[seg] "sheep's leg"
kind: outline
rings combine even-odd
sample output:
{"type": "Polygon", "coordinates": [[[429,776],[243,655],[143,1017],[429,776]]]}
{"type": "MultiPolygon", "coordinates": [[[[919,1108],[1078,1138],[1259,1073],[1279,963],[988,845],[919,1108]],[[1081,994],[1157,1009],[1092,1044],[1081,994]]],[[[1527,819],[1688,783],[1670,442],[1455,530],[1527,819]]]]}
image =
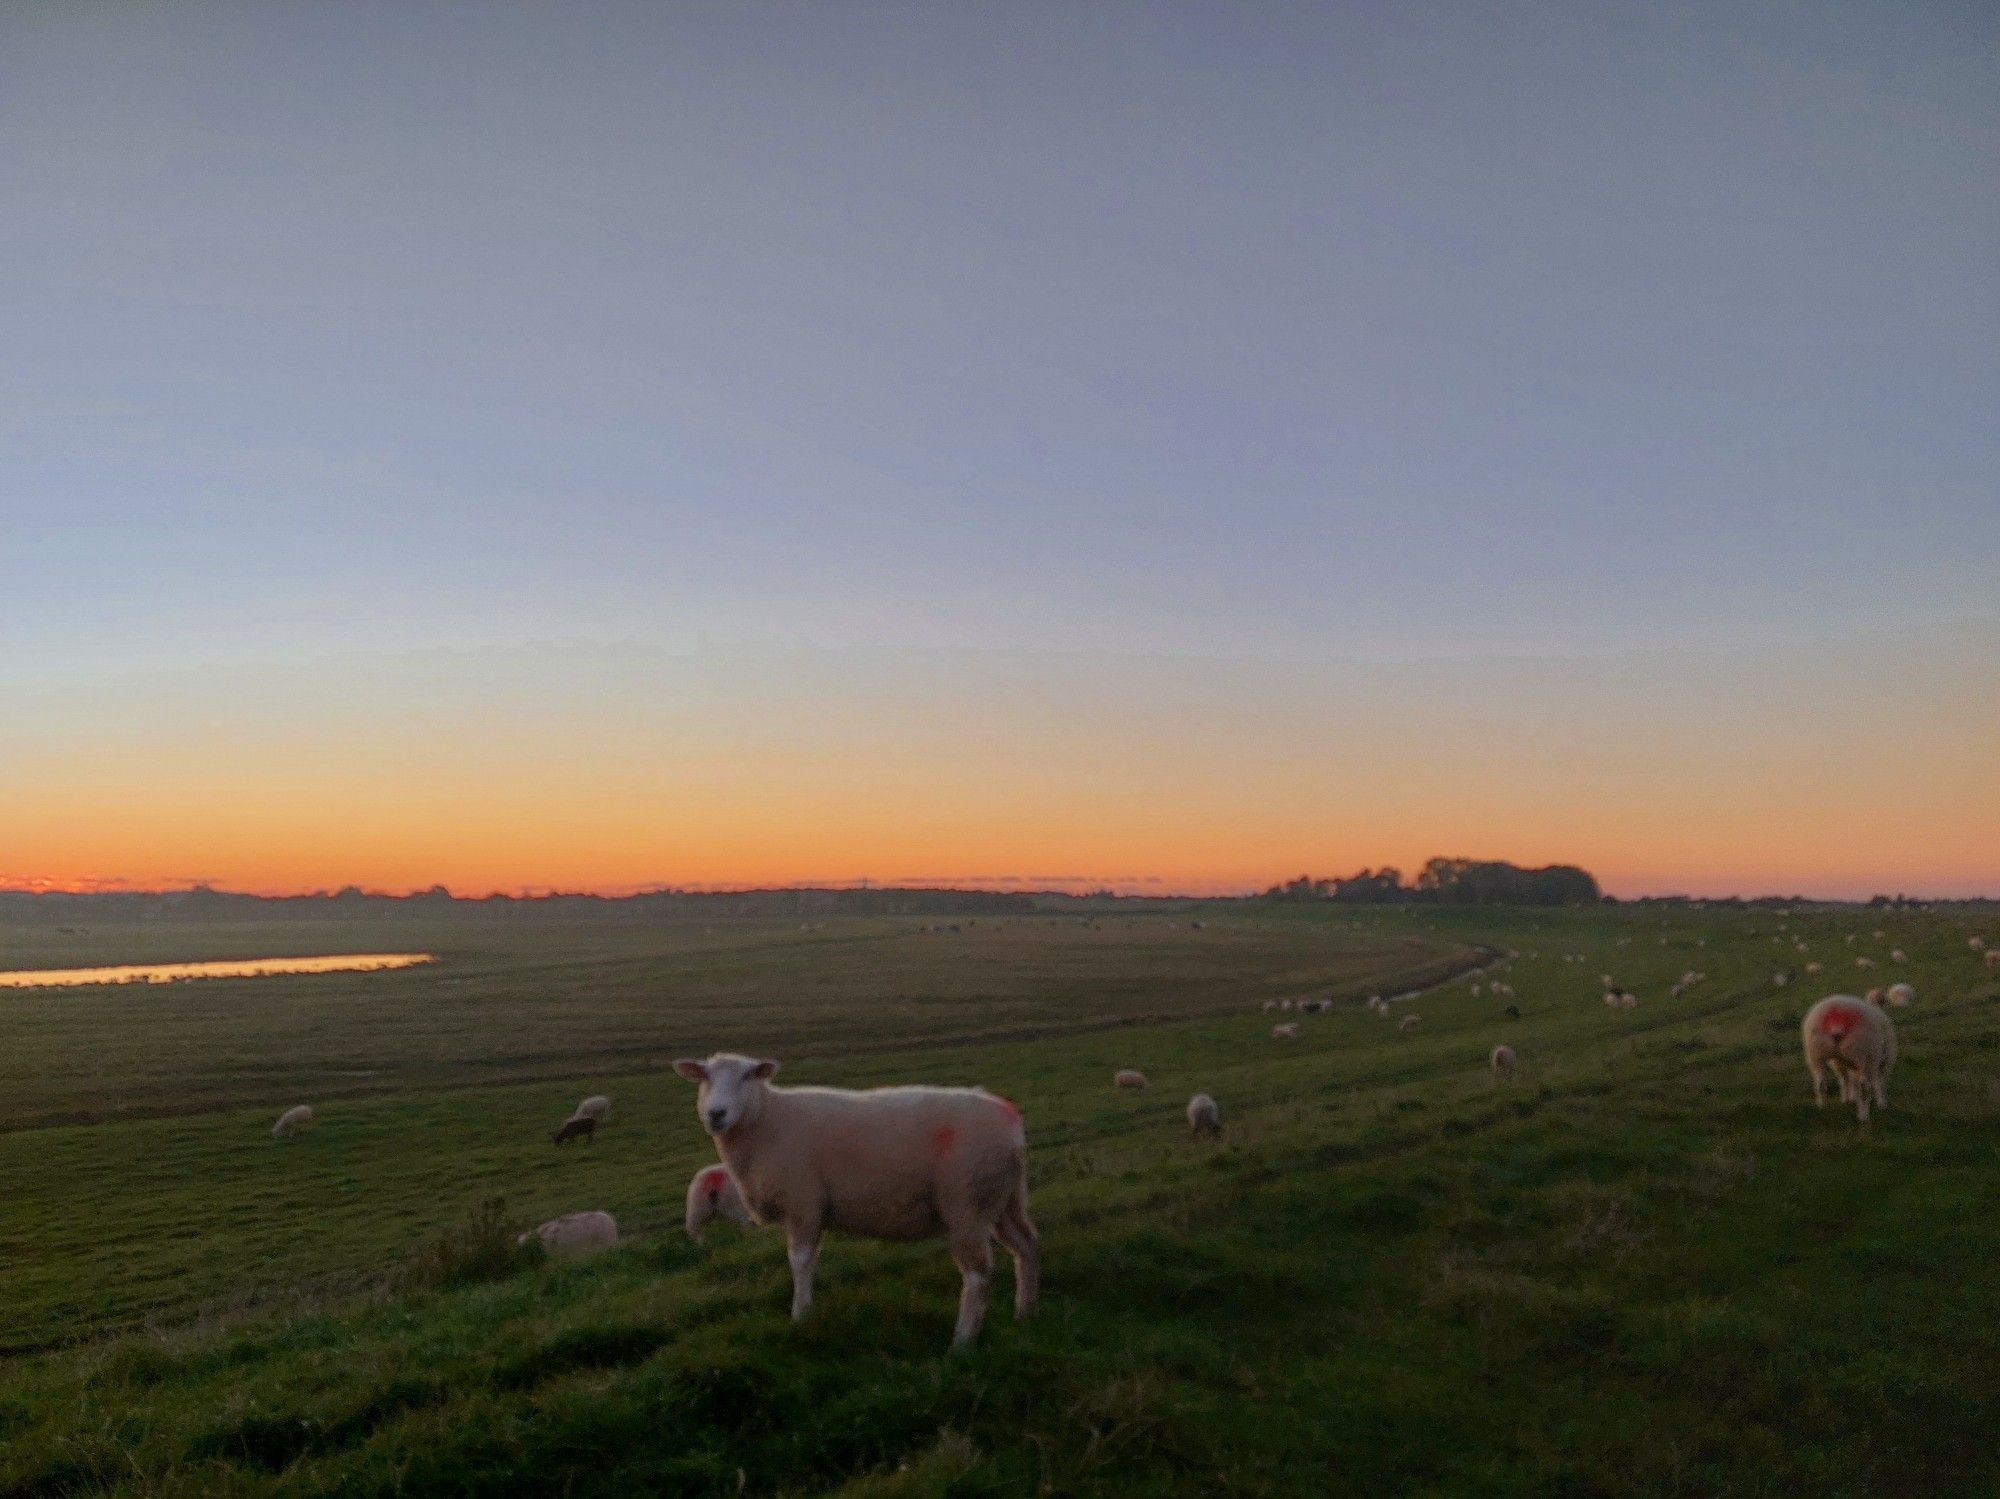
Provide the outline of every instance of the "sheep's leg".
{"type": "Polygon", "coordinates": [[[1017,1319],[1030,1316],[1038,1304],[1040,1259],[1038,1234],[1023,1207],[1011,1202],[996,1224],[995,1232],[1013,1260],[1015,1271],[1015,1312],[1017,1319]]]}
{"type": "Polygon", "coordinates": [[[1825,1090],[1825,1070],[1820,1061],[1808,1055],[1807,1064],[1812,1082],[1816,1106],[1822,1108],[1826,1105],[1825,1090]]]}
{"type": "Polygon", "coordinates": [[[819,1226],[790,1225],[788,1229],[788,1258],[793,1280],[792,1321],[802,1321],[812,1305],[814,1278],[819,1250],[819,1226]]]}
{"type": "Polygon", "coordinates": [[[983,1230],[973,1234],[957,1234],[951,1240],[951,1253],[962,1274],[962,1289],[953,1347],[966,1346],[976,1339],[982,1325],[990,1290],[992,1259],[990,1234],[983,1230]]]}
{"type": "Polygon", "coordinates": [[[1878,1072],[1875,1077],[1873,1086],[1876,1107],[1886,1107],[1886,1074],[1878,1072]]]}

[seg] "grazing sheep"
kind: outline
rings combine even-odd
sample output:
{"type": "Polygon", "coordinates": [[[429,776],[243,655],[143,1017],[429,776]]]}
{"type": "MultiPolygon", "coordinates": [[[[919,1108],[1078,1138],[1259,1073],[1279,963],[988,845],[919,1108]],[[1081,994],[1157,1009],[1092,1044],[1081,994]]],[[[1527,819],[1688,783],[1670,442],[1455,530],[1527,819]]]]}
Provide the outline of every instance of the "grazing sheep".
{"type": "Polygon", "coordinates": [[[313,1108],[308,1105],[299,1105],[286,1110],[278,1119],[272,1129],[273,1138],[283,1139],[311,1122],[314,1116],[313,1108]]]}
{"type": "Polygon", "coordinates": [[[700,1241],[709,1222],[720,1216],[741,1225],[750,1226],[751,1218],[737,1183],[725,1166],[713,1165],[696,1172],[689,1185],[686,1200],[685,1230],[690,1238],[700,1241]]]}
{"type": "Polygon", "coordinates": [[[1019,1110],[981,1089],[920,1086],[857,1091],[815,1087],[787,1088],[770,1084],[777,1062],[720,1053],[703,1061],[680,1059],[675,1070],[698,1085],[697,1114],[738,1184],[753,1222],[784,1224],[793,1283],[792,1317],[801,1320],[810,1308],[820,1240],[826,1229],[883,1239],[945,1238],[963,1279],[953,1346],[967,1345],[977,1336],[987,1307],[995,1237],[1014,1259],[1016,1316],[1031,1314],[1039,1297],[1040,1239],[1028,1215],[1025,1134],[1019,1110]]]}
{"type": "Polygon", "coordinates": [[[1900,1008],[1909,1006],[1916,998],[1914,987],[1906,982],[1898,982],[1887,989],[1886,998],[1889,1005],[1900,1008]]]}
{"type": "Polygon", "coordinates": [[[1607,1008],[1617,1009],[1621,1007],[1621,998],[1619,994],[1608,990],[1603,996],[1603,1002],[1607,1008]]]}
{"type": "Polygon", "coordinates": [[[1908,960],[1905,952],[1899,948],[1892,950],[1889,956],[1891,961],[1897,964],[1907,964],[1908,960]]]}
{"type": "Polygon", "coordinates": [[[1994,949],[1985,951],[1984,962],[1987,967],[1993,967],[2000,966],[2000,949],[1994,949]]]}
{"type": "Polygon", "coordinates": [[[574,1116],[565,1122],[553,1135],[553,1144],[560,1146],[575,1138],[582,1138],[588,1143],[593,1141],[597,1122],[595,1118],[588,1116],[574,1116]]]}
{"type": "Polygon", "coordinates": [[[1495,1046],[1490,1054],[1489,1063],[1496,1081],[1504,1082],[1512,1080],[1517,1064],[1516,1054],[1510,1046],[1503,1044],[1495,1046]]]}
{"type": "Polygon", "coordinates": [[[1300,1028],[1296,1022],[1279,1024],[1272,1027],[1271,1034],[1274,1039],[1294,1040],[1299,1038],[1300,1028]]]}
{"type": "Polygon", "coordinates": [[[1871,957],[1858,957],[1855,961],[1855,968],[1862,970],[1866,970],[1873,969],[1876,965],[1875,960],[1871,957]]]}
{"type": "Polygon", "coordinates": [[[1191,1098],[1187,1106],[1186,1115],[1191,1133],[1198,1136],[1204,1134],[1219,1138],[1221,1133],[1218,1105],[1211,1095],[1199,1093],[1191,1098]]]}
{"type": "Polygon", "coordinates": [[[1823,971],[1823,965],[1817,961],[1811,961],[1806,964],[1803,971],[1808,975],[1817,975],[1823,971]]]}
{"type": "Polygon", "coordinates": [[[1404,1017],[1399,1023],[1398,1028],[1399,1032],[1407,1032],[1421,1025],[1421,1015],[1413,1014],[1404,1017]]]}
{"type": "Polygon", "coordinates": [[[617,1225],[611,1214],[598,1209],[568,1214],[542,1223],[531,1233],[522,1233],[516,1243],[525,1244],[531,1239],[538,1239],[549,1253],[581,1257],[615,1246],[618,1241],[617,1225]]]}
{"type": "Polygon", "coordinates": [[[572,1117],[589,1117],[601,1123],[607,1118],[611,1108],[611,1100],[605,1095],[592,1095],[584,1099],[576,1106],[572,1117]]]}
{"type": "Polygon", "coordinates": [[[1882,1009],[1852,996],[1834,995],[1821,1000],[1806,1013],[1801,1026],[1802,1045],[1817,1104],[1824,1107],[1824,1068],[1834,1071],[1842,1102],[1855,1102],[1859,1122],[1868,1122],[1871,1092],[1876,1106],[1886,1106],[1886,1082],[1896,1058],[1896,1041],[1893,1023],[1882,1009]]]}
{"type": "Polygon", "coordinates": [[[1778,972],[1773,974],[1773,986],[1777,988],[1781,988],[1785,987],[1789,980],[1789,974],[1782,972],[1778,972]]]}
{"type": "Polygon", "coordinates": [[[1132,1069],[1121,1069],[1114,1074],[1113,1085],[1115,1089],[1145,1090],[1150,1086],[1149,1081],[1142,1072],[1132,1069]]]}
{"type": "Polygon", "coordinates": [[[1973,936],[1968,939],[1968,945],[1971,950],[1976,952],[1985,951],[1987,944],[1982,936],[1973,936]]]}
{"type": "Polygon", "coordinates": [[[1262,1005],[1263,1011],[1270,1012],[1279,1009],[1279,1002],[1276,1000],[1265,1000],[1262,1005]]]}
{"type": "Polygon", "coordinates": [[[1864,997],[1871,1003],[1879,1005],[1884,1002],[1885,992],[1882,987],[1877,986],[1869,989],[1864,997]]]}

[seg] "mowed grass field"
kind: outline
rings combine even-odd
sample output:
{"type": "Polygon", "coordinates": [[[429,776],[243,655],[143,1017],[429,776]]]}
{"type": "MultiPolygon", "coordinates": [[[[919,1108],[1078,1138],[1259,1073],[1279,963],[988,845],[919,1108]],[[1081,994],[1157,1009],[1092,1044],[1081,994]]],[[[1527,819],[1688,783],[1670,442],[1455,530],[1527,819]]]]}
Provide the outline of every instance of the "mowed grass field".
{"type": "Polygon", "coordinates": [[[1984,925],[1965,913],[1212,909],[1198,918],[990,919],[941,936],[914,922],[717,922],[680,928],[492,926],[200,929],[5,935],[5,966],[423,948],[440,963],[397,973],[0,997],[0,1342],[0,1493],[1239,1494],[1985,1493],[2000,1490],[2000,981],[1965,946],[1984,925]],[[677,1230],[687,1176],[712,1156],[670,1058],[725,1046],[779,1056],[786,1082],[980,1081],[1023,1106],[1047,1270],[1043,1315],[1018,1326],[997,1310],[975,1351],[946,1353],[957,1278],[941,1246],[828,1241],[813,1320],[791,1328],[780,1237],[722,1226],[697,1247],[677,1230]],[[1796,1025],[1811,998],[1905,975],[1918,986],[1887,1108],[1871,1126],[1811,1106],[1796,1025]],[[425,1239],[499,1194],[522,1223],[581,1207],[613,1210],[632,1242],[584,1265],[527,1265],[474,1285],[419,1290],[394,1276],[425,1239]],[[1462,977],[1402,1007],[1424,1017],[1409,1035],[1359,1003],[1476,962],[1498,950],[1522,1018],[1462,977]],[[589,1091],[613,1095],[614,1118],[594,1146],[550,1147],[547,1132],[589,1091]],[[1344,1001],[1278,1043],[1263,1000],[1309,993],[1344,1001]],[[1225,1140],[1189,1141],[1180,1110],[1198,1088],[1222,1100],[1225,1140]],[[298,1141],[267,1138],[278,1107],[309,1100],[321,1119],[298,1141]],[[1496,1086],[1485,1055],[1501,1039],[1520,1052],[1519,1078],[1496,1086]],[[1603,1008],[1601,973],[1639,993],[1636,1011],[1603,1008]],[[1150,1093],[1112,1093],[1117,1066],[1145,1069],[1150,1093]],[[1710,977],[1678,1000],[1667,989],[1687,967],[1710,977]]]}

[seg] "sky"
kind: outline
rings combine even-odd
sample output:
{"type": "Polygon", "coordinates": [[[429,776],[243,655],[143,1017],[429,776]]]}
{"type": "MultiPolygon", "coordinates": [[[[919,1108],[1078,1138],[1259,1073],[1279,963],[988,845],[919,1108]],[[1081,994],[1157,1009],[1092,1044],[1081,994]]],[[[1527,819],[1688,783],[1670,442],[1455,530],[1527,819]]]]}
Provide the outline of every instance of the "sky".
{"type": "Polygon", "coordinates": [[[1585,864],[1614,892],[2000,893],[2000,27],[1983,4],[1653,5],[175,5],[0,4],[0,883],[569,890],[896,879],[1220,891],[1443,854],[1585,864]]]}

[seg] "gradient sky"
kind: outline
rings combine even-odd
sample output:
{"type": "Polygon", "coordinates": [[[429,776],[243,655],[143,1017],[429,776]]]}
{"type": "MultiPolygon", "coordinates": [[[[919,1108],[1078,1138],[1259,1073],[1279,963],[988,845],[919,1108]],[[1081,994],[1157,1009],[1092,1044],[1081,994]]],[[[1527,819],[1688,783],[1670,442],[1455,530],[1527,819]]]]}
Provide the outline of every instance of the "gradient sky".
{"type": "Polygon", "coordinates": [[[67,5],[0,4],[0,882],[212,881],[237,887],[521,888],[911,878],[1227,889],[1444,853],[1586,863],[1615,891],[2000,892],[2000,30],[1985,4],[1647,5],[67,5]]]}

